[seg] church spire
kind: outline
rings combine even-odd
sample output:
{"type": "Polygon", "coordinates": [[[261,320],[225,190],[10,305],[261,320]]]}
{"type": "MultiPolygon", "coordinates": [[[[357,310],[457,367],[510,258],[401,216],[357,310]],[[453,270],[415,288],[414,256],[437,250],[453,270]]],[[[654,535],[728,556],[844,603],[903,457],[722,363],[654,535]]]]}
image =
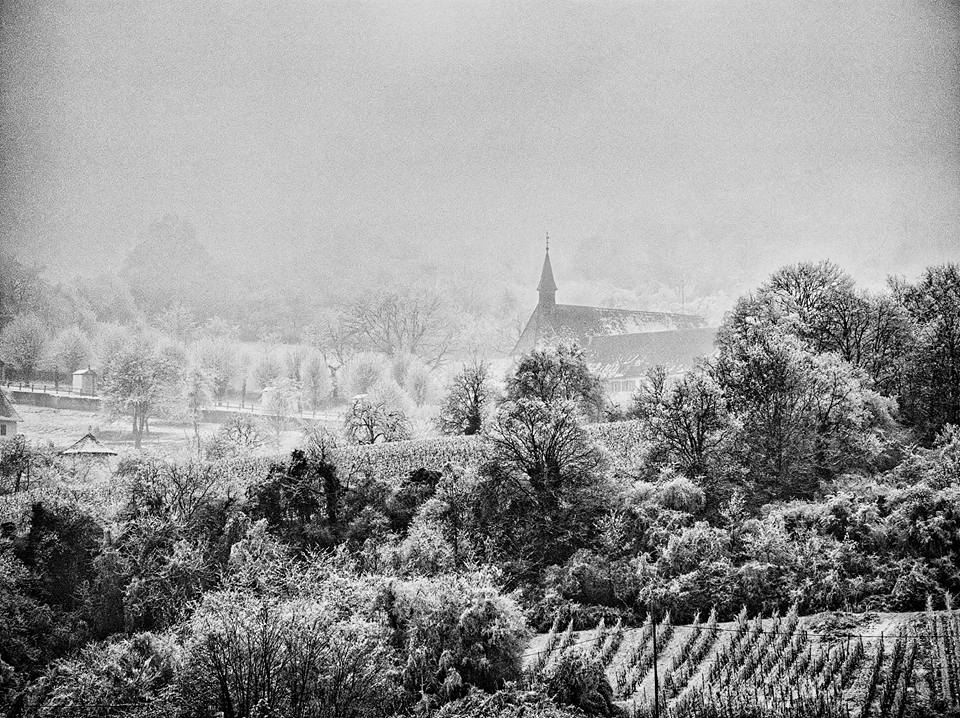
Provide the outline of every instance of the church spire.
{"type": "Polygon", "coordinates": [[[539,295],[539,306],[552,307],[556,305],[556,296],[557,286],[553,274],[549,252],[549,234],[546,234],[546,250],[539,283],[537,288],[539,295]]]}

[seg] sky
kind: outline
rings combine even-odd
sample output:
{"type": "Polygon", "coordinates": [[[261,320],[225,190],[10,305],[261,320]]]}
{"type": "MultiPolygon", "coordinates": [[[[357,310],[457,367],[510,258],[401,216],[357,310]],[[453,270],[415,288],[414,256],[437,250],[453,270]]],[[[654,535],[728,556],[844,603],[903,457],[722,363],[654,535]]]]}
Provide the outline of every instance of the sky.
{"type": "Polygon", "coordinates": [[[693,292],[740,291],[783,263],[832,258],[869,286],[892,274],[915,274],[926,264],[960,259],[960,4],[944,2],[677,1],[673,2],[44,2],[4,0],[0,14],[0,242],[22,256],[64,272],[93,272],[117,266],[150,223],[170,211],[188,220],[217,262],[282,278],[358,266],[383,271],[384,255],[425,257],[443,272],[490,284],[511,281],[535,285],[547,229],[562,301],[683,279],[693,292]]]}

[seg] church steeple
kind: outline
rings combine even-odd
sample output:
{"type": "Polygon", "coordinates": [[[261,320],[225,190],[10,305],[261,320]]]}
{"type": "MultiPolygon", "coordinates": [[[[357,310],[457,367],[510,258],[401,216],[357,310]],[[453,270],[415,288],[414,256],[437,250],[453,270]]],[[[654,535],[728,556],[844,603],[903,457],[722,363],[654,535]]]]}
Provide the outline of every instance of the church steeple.
{"type": "Polygon", "coordinates": [[[539,305],[543,307],[551,308],[556,305],[556,296],[557,286],[553,274],[549,252],[549,234],[546,235],[546,250],[539,283],[537,289],[539,296],[539,305]]]}

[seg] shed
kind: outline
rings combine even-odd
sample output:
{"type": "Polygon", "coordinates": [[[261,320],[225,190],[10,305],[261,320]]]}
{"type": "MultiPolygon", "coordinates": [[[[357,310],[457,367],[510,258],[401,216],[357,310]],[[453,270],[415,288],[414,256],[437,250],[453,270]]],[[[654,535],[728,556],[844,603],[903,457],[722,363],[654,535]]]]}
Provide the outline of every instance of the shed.
{"type": "Polygon", "coordinates": [[[107,448],[100,443],[92,433],[87,433],[68,448],[61,451],[60,455],[69,457],[82,458],[101,458],[105,459],[118,454],[107,448]]]}
{"type": "Polygon", "coordinates": [[[72,386],[73,390],[82,394],[95,395],[98,387],[98,375],[96,371],[89,367],[88,368],[79,370],[73,373],[72,386]]]}
{"type": "Polygon", "coordinates": [[[15,436],[18,433],[17,426],[22,419],[16,411],[6,393],[0,388],[0,438],[15,436]]]}

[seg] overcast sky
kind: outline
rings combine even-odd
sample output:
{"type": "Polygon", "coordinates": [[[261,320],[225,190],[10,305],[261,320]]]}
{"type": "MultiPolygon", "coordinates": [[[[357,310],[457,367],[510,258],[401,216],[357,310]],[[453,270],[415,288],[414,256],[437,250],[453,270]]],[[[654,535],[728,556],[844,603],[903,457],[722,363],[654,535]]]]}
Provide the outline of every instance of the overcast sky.
{"type": "Polygon", "coordinates": [[[52,2],[2,1],[2,187],[0,191],[0,241],[28,256],[89,269],[116,262],[148,223],[169,210],[191,220],[206,246],[226,259],[271,267],[348,261],[331,255],[334,240],[366,235],[435,253],[447,267],[472,260],[487,273],[501,264],[537,265],[544,230],[550,228],[558,277],[574,275],[592,245],[610,266],[664,256],[744,277],[784,262],[828,255],[868,281],[960,256],[960,19],[957,4],[942,2],[637,2],[370,3],[52,2]]]}

